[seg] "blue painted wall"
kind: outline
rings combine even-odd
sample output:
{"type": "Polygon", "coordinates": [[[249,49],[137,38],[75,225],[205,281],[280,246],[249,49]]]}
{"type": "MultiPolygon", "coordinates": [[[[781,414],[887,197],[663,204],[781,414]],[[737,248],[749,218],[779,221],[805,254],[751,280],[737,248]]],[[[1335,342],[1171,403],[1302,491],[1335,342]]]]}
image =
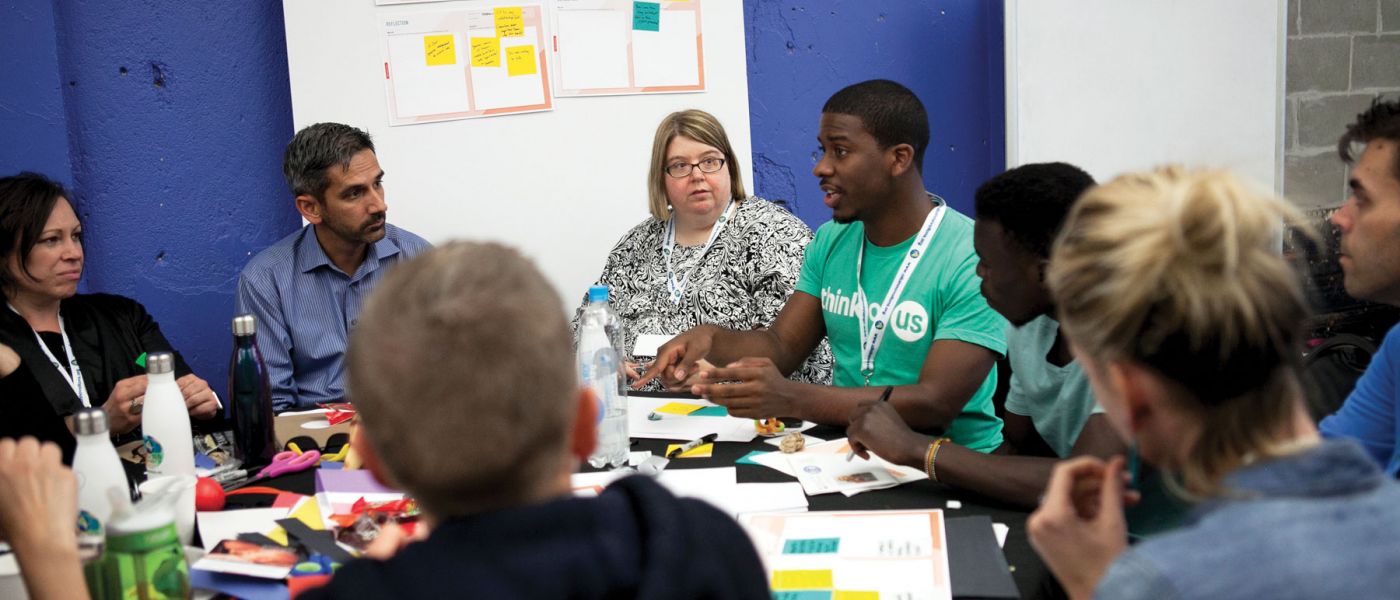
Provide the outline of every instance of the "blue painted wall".
{"type": "Polygon", "coordinates": [[[795,213],[814,228],[830,219],[815,177],[810,174],[815,160],[817,126],[821,108],[830,95],[847,85],[868,79],[887,78],[907,85],[921,98],[930,116],[931,139],[923,170],[926,188],[946,198],[953,207],[971,216],[974,190],[981,182],[1004,169],[1003,17],[1001,2],[984,0],[944,0],[912,2],[905,0],[746,1],[745,6],[750,111],[756,193],[769,198],[788,200],[795,213]]]}
{"type": "MultiPolygon", "coordinates": [[[[87,227],[87,268],[83,289],[131,295],[145,304],[199,374],[223,391],[230,336],[228,329],[237,274],[250,255],[300,226],[280,173],[280,156],[293,131],[281,3],[274,0],[236,0],[213,9],[196,2],[78,2],[71,0],[0,0],[0,174],[36,169],[70,185],[87,227]]],[[[849,83],[880,77],[898,80],[917,92],[931,112],[932,140],[924,167],[926,185],[969,215],[973,189],[1003,166],[1002,3],[984,0],[750,0],[745,3],[756,192],[787,201],[814,228],[830,218],[811,171],[819,109],[829,95],[849,83]]]]}
{"type": "Polygon", "coordinates": [[[0,173],[35,168],[69,184],[86,226],[85,290],[123,294],[141,301],[159,321],[172,343],[216,390],[224,390],[231,337],[228,329],[237,274],[251,253],[266,246],[300,225],[280,174],[281,150],[293,134],[281,3],[258,0],[224,3],[216,10],[197,2],[75,2],[68,0],[21,0],[7,4],[6,32],[29,36],[42,55],[44,42],[57,49],[56,60],[36,63],[34,75],[6,70],[0,77],[0,87],[24,104],[53,109],[52,82],[61,80],[60,116],[31,123],[0,121],[2,146],[19,145],[18,157],[0,153],[0,173]],[[13,13],[38,15],[23,26],[8,24],[13,13]]]}

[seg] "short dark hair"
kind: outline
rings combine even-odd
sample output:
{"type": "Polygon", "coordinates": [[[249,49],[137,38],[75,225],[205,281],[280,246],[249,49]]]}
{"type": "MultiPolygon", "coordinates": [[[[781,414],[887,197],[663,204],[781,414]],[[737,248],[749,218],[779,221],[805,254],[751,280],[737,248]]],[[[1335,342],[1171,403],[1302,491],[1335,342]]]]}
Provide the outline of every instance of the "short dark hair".
{"type": "MultiPolygon", "coordinates": [[[[7,262],[12,253],[18,253],[18,264],[21,271],[28,276],[27,259],[43,231],[59,199],[66,198],[73,207],[76,215],[76,206],[62,185],[41,174],[26,171],[16,175],[0,178],[0,260],[7,262]]],[[[0,265],[0,287],[7,295],[14,291],[16,283],[14,275],[0,265]]]]}
{"type": "MultiPolygon", "coordinates": [[[[1353,150],[1356,145],[1363,145],[1377,139],[1400,143],[1400,99],[1387,101],[1377,96],[1366,111],[1358,115],[1356,121],[1348,125],[1346,132],[1340,138],[1337,146],[1339,155],[1344,162],[1350,163],[1354,162],[1353,150]]],[[[1393,175],[1400,179],[1400,154],[1397,154],[1396,164],[1392,165],[1393,175]]]]}
{"type": "Polygon", "coordinates": [[[1010,238],[1024,249],[1039,257],[1048,258],[1051,246],[1075,200],[1096,183],[1090,174],[1076,166],[1061,162],[1022,165],[1004,172],[986,181],[975,192],[976,218],[998,222],[1010,238]]]}
{"type": "Polygon", "coordinates": [[[298,132],[289,143],[285,151],[283,166],[284,176],[293,196],[310,195],[320,199],[330,183],[325,171],[335,164],[347,169],[354,155],[364,150],[375,151],[371,137],[364,131],[344,124],[327,122],[310,125],[298,132]]]}
{"type": "Polygon", "coordinates": [[[914,148],[914,166],[921,173],[924,156],[930,138],[927,114],[923,104],[911,90],[896,82],[888,80],[870,80],[846,87],[832,95],[823,106],[822,112],[851,115],[859,118],[868,132],[875,138],[883,149],[904,142],[914,148]]]}

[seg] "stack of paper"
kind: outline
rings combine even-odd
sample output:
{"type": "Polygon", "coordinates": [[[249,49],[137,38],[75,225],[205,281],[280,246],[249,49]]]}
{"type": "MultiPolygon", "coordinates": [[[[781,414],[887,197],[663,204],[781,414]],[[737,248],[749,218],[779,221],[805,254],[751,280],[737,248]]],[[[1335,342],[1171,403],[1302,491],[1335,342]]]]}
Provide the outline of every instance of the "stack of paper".
{"type": "Polygon", "coordinates": [[[651,439],[692,440],[712,433],[718,434],[717,441],[726,442],[750,442],[757,436],[753,420],[731,417],[723,407],[701,400],[678,400],[671,398],[659,398],[628,396],[628,432],[631,437],[651,439]]]}
{"type": "Polygon", "coordinates": [[[336,526],[331,519],[332,515],[351,513],[353,505],[362,498],[367,502],[374,503],[395,501],[404,498],[404,493],[382,486],[367,470],[329,470],[321,469],[316,471],[316,492],[315,496],[325,528],[332,529],[336,526]]]}
{"type": "Polygon", "coordinates": [[[851,447],[845,438],[807,446],[802,452],[790,454],[775,452],[751,456],[751,460],[797,478],[808,495],[815,495],[839,492],[849,497],[865,491],[887,488],[922,479],[927,479],[927,475],[920,470],[893,464],[871,453],[868,460],[857,456],[847,460],[851,447]]]}
{"type": "MultiPolygon", "coordinates": [[[[800,485],[796,483],[737,483],[735,467],[722,468],[676,469],[663,471],[656,480],[677,496],[704,500],[733,516],[754,512],[782,512],[807,511],[808,503],[800,485]]],[[[615,480],[634,473],[626,470],[579,474],[572,475],[572,483],[576,496],[595,496],[615,480]]]]}

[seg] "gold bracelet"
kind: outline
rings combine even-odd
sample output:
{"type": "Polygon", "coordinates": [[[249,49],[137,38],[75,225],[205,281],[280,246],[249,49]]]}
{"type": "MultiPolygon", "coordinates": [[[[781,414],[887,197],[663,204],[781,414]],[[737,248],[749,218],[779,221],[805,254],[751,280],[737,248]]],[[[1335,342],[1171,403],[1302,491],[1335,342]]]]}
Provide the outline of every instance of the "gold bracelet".
{"type": "Polygon", "coordinates": [[[930,444],[926,457],[926,473],[932,481],[939,482],[936,472],[936,461],[939,448],[945,442],[951,442],[950,438],[943,437],[930,444]]]}

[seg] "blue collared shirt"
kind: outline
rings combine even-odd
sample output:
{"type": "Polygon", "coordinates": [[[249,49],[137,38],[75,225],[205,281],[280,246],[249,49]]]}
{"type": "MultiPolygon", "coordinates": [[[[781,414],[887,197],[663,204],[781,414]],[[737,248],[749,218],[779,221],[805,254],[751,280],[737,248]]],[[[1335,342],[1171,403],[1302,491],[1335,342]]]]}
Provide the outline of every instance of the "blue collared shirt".
{"type": "Polygon", "coordinates": [[[356,324],[364,301],[390,267],[432,247],[421,237],[386,223],[384,237],[369,248],[366,258],[354,274],[346,274],[331,262],[316,239],[313,226],[308,225],[257,254],[244,268],[239,278],[236,312],[254,314],[257,321],[257,344],[267,366],[275,411],[315,408],[318,403],[344,401],[344,356],[350,331],[356,324]]]}

